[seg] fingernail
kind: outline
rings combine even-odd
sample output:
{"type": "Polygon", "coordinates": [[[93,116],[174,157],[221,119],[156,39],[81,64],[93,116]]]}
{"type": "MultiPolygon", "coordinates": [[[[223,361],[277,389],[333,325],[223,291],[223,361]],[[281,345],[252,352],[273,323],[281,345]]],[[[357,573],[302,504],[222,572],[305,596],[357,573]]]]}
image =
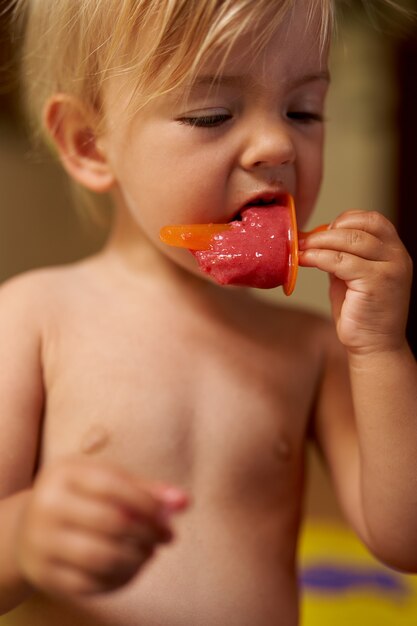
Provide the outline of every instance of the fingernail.
{"type": "Polygon", "coordinates": [[[168,487],[160,490],[160,496],[165,504],[171,504],[175,505],[179,502],[183,502],[187,500],[187,496],[182,490],[175,487],[168,487]]]}

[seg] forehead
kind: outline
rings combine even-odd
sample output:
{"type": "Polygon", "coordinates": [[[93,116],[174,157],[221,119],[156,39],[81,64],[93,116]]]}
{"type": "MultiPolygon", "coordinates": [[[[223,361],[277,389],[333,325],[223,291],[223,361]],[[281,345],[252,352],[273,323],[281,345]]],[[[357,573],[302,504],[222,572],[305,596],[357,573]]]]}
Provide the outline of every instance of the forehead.
{"type": "MultiPolygon", "coordinates": [[[[229,29],[226,36],[213,47],[207,46],[203,36],[199,58],[193,62],[190,56],[183,56],[179,47],[164,63],[163,71],[154,73],[151,83],[142,82],[137,87],[134,73],[122,73],[111,81],[112,89],[106,88],[107,94],[111,92],[116,101],[120,101],[124,110],[134,113],[147,103],[155,102],[162,96],[170,98],[185,98],[196,89],[237,85],[247,87],[252,80],[252,87],[265,86],[272,81],[276,84],[294,81],[301,77],[322,74],[324,79],[327,66],[331,25],[330,0],[286,0],[284,14],[274,15],[281,0],[271,0],[266,9],[258,16],[259,20],[253,20],[240,32],[236,29],[229,29]]],[[[110,102],[106,96],[106,105],[110,102]]]]}
{"type": "Polygon", "coordinates": [[[250,83],[267,83],[272,79],[276,82],[297,81],[298,77],[329,80],[328,61],[330,42],[330,36],[323,37],[323,14],[318,8],[307,15],[304,7],[305,2],[296,2],[283,20],[274,30],[268,31],[264,24],[260,23],[258,27],[239,36],[227,52],[219,50],[203,63],[193,81],[194,88],[213,85],[236,86],[246,86],[250,83]]]}

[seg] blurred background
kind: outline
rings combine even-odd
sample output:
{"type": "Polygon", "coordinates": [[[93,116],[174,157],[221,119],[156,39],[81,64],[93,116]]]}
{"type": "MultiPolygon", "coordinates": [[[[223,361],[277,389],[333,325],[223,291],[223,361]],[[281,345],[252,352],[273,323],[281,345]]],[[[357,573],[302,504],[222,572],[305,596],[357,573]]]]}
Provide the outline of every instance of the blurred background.
{"type": "MultiPolygon", "coordinates": [[[[380,210],[395,223],[411,255],[417,261],[417,176],[415,148],[417,144],[417,20],[401,15],[401,10],[389,9],[385,0],[343,2],[339,0],[340,16],[331,61],[332,84],[327,113],[327,140],[324,183],[317,209],[310,226],[330,221],[339,213],[350,208],[380,210]]],[[[8,2],[0,1],[0,281],[34,267],[71,262],[99,248],[106,236],[105,231],[82,221],[76,209],[65,177],[51,155],[33,151],[19,114],[15,56],[18,45],[10,33],[8,2]]],[[[415,577],[403,577],[376,563],[359,544],[344,524],[330,484],[318,458],[310,451],[309,456],[311,471],[306,507],[307,514],[300,554],[302,566],[303,620],[304,626],[353,624],[371,626],[417,626],[417,586],[415,577]]],[[[326,276],[314,270],[301,269],[294,295],[285,304],[306,306],[325,314],[329,313],[326,276]]],[[[415,279],[412,296],[408,333],[413,349],[417,355],[417,287],[415,279]]],[[[259,293],[259,297],[285,299],[280,290],[259,293]]],[[[416,10],[416,3],[411,1],[398,3],[400,9],[416,10]]]]}

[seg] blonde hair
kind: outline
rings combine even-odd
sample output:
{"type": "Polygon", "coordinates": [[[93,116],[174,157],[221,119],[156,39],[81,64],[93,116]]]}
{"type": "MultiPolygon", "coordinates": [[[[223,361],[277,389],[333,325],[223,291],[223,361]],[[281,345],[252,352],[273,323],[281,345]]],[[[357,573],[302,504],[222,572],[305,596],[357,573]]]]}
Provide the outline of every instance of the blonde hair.
{"type": "MultiPolygon", "coordinates": [[[[132,86],[132,102],[137,107],[177,87],[197,74],[202,62],[220,51],[224,59],[236,40],[247,31],[255,32],[256,26],[263,24],[253,43],[254,50],[259,50],[294,5],[296,0],[13,0],[17,18],[23,26],[22,80],[26,111],[36,134],[42,136],[42,110],[49,97],[55,93],[63,92],[74,96],[95,108],[103,119],[102,100],[103,87],[109,78],[120,75],[132,86]]],[[[306,0],[306,29],[319,9],[320,17],[317,34],[324,46],[333,25],[333,0],[306,0]]]]}

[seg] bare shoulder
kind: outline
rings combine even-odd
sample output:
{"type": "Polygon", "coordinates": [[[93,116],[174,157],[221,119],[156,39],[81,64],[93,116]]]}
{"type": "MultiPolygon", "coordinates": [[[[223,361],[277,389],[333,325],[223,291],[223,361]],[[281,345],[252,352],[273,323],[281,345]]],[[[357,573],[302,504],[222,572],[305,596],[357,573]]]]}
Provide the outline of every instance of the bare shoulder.
{"type": "Polygon", "coordinates": [[[39,326],[42,309],[40,305],[42,300],[42,292],[48,293],[47,286],[43,285],[44,281],[40,279],[42,272],[38,271],[30,271],[6,280],[0,287],[0,330],[6,326],[6,331],[9,324],[18,325],[16,324],[24,325],[26,333],[32,329],[39,326]]]}
{"type": "Polygon", "coordinates": [[[11,314],[19,314],[20,319],[27,318],[29,325],[40,324],[48,315],[49,309],[75,291],[82,291],[82,277],[84,273],[84,262],[67,265],[31,270],[6,280],[0,287],[0,316],[11,314]]]}

